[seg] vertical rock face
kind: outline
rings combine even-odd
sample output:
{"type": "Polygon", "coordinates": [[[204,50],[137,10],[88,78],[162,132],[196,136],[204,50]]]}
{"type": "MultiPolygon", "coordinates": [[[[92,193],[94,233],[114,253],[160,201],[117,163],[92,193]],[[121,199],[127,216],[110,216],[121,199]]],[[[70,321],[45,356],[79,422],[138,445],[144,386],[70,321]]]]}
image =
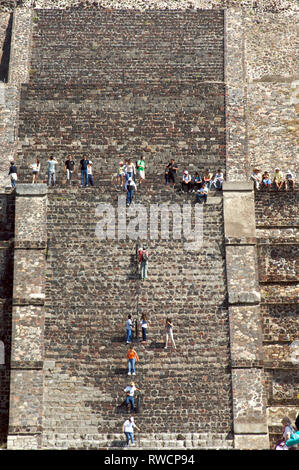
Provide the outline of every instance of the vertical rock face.
{"type": "MultiPolygon", "coordinates": [[[[296,359],[298,276],[297,193],[257,193],[254,200],[251,185],[247,184],[245,199],[239,196],[242,188],[235,181],[225,195],[211,193],[203,210],[203,235],[199,250],[192,251],[183,237],[188,229],[171,225],[187,206],[196,220],[194,195],[186,196],[162,189],[165,163],[174,157],[180,172],[225,169],[229,180],[245,180],[252,166],[281,161],[279,155],[272,159],[272,146],[255,131],[271,132],[288,165],[292,162],[296,127],[293,122],[296,105],[294,61],[285,59],[292,47],[292,35],[284,36],[287,19],[277,21],[285,52],[283,62],[277,63],[278,49],[268,47],[272,17],[235,10],[183,11],[86,9],[60,10],[30,10],[19,8],[15,12],[9,78],[11,83],[0,88],[0,121],[3,125],[3,151],[0,172],[4,171],[8,154],[15,151],[13,129],[18,129],[19,143],[17,158],[20,183],[31,183],[31,165],[37,157],[41,163],[40,182],[46,182],[48,158],[53,155],[58,159],[57,180],[59,187],[45,192],[45,186],[21,185],[17,193],[16,228],[14,224],[14,195],[1,196],[0,245],[1,304],[4,312],[0,318],[0,392],[3,397],[0,410],[0,433],[8,437],[8,448],[95,448],[120,445],[121,436],[123,388],[128,384],[124,323],[129,313],[138,321],[144,312],[150,320],[147,345],[134,340],[140,359],[134,379],[141,392],[141,407],[137,419],[144,432],[139,441],[145,447],[232,447],[231,431],[237,448],[264,448],[268,447],[267,423],[273,440],[281,415],[295,412],[298,375],[296,359]],[[125,218],[119,218],[119,194],[110,183],[119,159],[145,157],[147,180],[125,218]],[[85,152],[93,162],[95,189],[64,188],[64,160],[71,153],[78,164],[73,178],[79,183],[78,163],[85,152]],[[136,249],[140,241],[147,241],[150,252],[149,279],[141,283],[136,267],[136,249]],[[177,350],[164,350],[164,324],[167,316],[172,317],[177,350]],[[168,237],[161,236],[169,207],[172,211],[168,237]],[[271,65],[264,65],[260,48],[266,43],[271,65]],[[278,116],[283,109],[283,140],[277,135],[278,116]],[[260,19],[264,41],[256,41],[260,19]],[[157,225],[152,225],[158,207],[162,215],[157,225]],[[101,237],[109,220],[110,238],[101,237]],[[286,74],[281,74],[282,64],[287,64],[286,74]],[[265,421],[265,404],[269,420],[265,421]],[[151,441],[154,432],[158,442],[151,441]],[[20,116],[18,109],[21,89],[20,116]]],[[[38,6],[51,4],[40,0],[38,6]]]]}
{"type": "MultiPolygon", "coordinates": [[[[172,228],[168,240],[148,241],[150,255],[148,279],[141,283],[135,271],[135,258],[136,242],[132,240],[99,240],[96,235],[96,208],[104,202],[111,203],[111,210],[118,209],[110,194],[55,190],[49,197],[47,224],[49,241],[46,300],[47,311],[45,336],[47,358],[55,361],[55,368],[46,374],[44,404],[46,415],[44,422],[45,444],[53,433],[77,433],[79,421],[81,431],[91,435],[118,431],[122,419],[115,411],[123,399],[123,389],[128,381],[126,363],[125,324],[128,314],[139,320],[144,312],[150,320],[147,345],[135,343],[140,359],[137,365],[136,382],[142,391],[142,411],[138,417],[144,433],[190,432],[194,433],[212,430],[216,426],[217,432],[230,433],[231,427],[229,354],[224,263],[221,248],[223,232],[221,199],[204,210],[204,238],[201,250],[193,253],[186,251],[183,240],[173,240],[172,228]],[[167,316],[172,317],[177,350],[164,350],[164,324],[167,316]],[[67,422],[62,418],[67,408],[67,422]]],[[[143,194],[138,201],[150,214],[150,204],[163,202],[162,195],[143,194]]],[[[176,200],[177,206],[183,202],[179,195],[176,200]]]]}

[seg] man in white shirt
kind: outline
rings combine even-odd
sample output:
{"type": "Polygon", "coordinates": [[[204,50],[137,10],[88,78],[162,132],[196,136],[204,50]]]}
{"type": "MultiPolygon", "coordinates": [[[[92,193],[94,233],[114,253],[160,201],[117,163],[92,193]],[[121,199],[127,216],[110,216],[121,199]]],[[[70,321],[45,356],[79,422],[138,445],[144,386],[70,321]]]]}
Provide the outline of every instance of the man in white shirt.
{"type": "Polygon", "coordinates": [[[139,432],[140,430],[134,421],[134,417],[132,415],[129,419],[124,422],[123,427],[123,432],[125,433],[126,437],[126,446],[128,449],[130,440],[131,440],[132,446],[134,446],[134,437],[133,439],[134,428],[136,428],[139,432]]]}
{"type": "Polygon", "coordinates": [[[191,188],[191,175],[187,172],[189,171],[185,170],[183,176],[182,175],[181,188],[182,192],[186,192],[185,191],[189,192],[191,188]]]}
{"type": "Polygon", "coordinates": [[[55,185],[55,167],[57,164],[58,162],[52,155],[48,161],[48,186],[52,186],[51,185],[52,182],[54,187],[55,185]]]}
{"type": "Polygon", "coordinates": [[[126,404],[128,407],[129,403],[131,407],[131,412],[134,412],[134,393],[135,391],[139,391],[141,390],[136,387],[134,382],[130,382],[130,386],[129,384],[124,390],[124,393],[125,391],[127,395],[126,398],[126,404]]]}
{"type": "Polygon", "coordinates": [[[288,169],[286,173],[285,184],[285,188],[286,190],[291,188],[294,189],[295,183],[295,178],[293,173],[289,170],[288,169]]]}
{"type": "Polygon", "coordinates": [[[255,189],[258,190],[260,186],[262,179],[262,177],[259,169],[255,168],[254,170],[253,168],[253,172],[250,178],[252,181],[253,179],[255,189]]]}
{"type": "Polygon", "coordinates": [[[222,188],[223,181],[224,177],[223,178],[223,173],[220,168],[219,170],[218,168],[217,172],[214,177],[213,182],[215,188],[219,190],[223,189],[222,188]]]}

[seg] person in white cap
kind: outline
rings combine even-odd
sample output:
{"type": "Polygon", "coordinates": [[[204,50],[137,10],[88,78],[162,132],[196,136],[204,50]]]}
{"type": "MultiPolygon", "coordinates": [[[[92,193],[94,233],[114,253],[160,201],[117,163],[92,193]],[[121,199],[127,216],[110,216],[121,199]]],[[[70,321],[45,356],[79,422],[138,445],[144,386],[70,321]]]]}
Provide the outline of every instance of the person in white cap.
{"type": "Polygon", "coordinates": [[[126,447],[128,448],[129,446],[130,440],[133,447],[135,445],[134,440],[133,434],[134,432],[134,428],[136,428],[139,432],[140,430],[134,421],[134,417],[130,415],[129,419],[126,420],[123,425],[123,431],[126,437],[126,447]]]}
{"type": "Polygon", "coordinates": [[[184,192],[189,192],[191,188],[191,176],[187,170],[185,170],[182,177],[181,186],[181,191],[184,192]]]}
{"type": "Polygon", "coordinates": [[[138,392],[142,391],[136,387],[135,382],[132,381],[127,387],[125,387],[124,391],[126,394],[126,404],[128,408],[129,404],[131,408],[131,412],[134,412],[134,404],[135,406],[134,399],[134,395],[135,391],[140,391],[138,392]]]}
{"type": "Polygon", "coordinates": [[[251,181],[252,179],[254,183],[254,187],[257,191],[260,187],[260,185],[262,181],[262,176],[259,169],[258,168],[254,168],[253,171],[252,175],[250,177],[251,181]]]}
{"type": "Polygon", "coordinates": [[[282,188],[284,184],[284,179],[282,171],[277,167],[276,166],[273,179],[273,183],[276,189],[278,190],[282,189],[282,188]]]}
{"type": "Polygon", "coordinates": [[[285,184],[285,188],[286,190],[290,189],[294,189],[295,183],[295,178],[293,173],[289,170],[287,170],[286,175],[285,184]]]}
{"type": "Polygon", "coordinates": [[[222,170],[219,168],[213,179],[213,184],[215,188],[216,189],[220,190],[222,189],[223,179],[224,181],[224,176],[222,170]]]}

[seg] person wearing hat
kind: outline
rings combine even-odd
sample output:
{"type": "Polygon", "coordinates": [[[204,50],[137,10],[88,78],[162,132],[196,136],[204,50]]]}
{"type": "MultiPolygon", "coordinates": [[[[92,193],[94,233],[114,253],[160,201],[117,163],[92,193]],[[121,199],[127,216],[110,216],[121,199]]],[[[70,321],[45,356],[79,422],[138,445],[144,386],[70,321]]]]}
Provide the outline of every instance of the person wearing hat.
{"type": "Polygon", "coordinates": [[[191,176],[187,170],[185,170],[182,177],[181,186],[181,191],[184,192],[189,192],[191,188],[191,176]]]}
{"type": "Polygon", "coordinates": [[[131,412],[134,412],[134,405],[135,407],[134,398],[134,392],[136,391],[140,391],[138,392],[142,391],[136,387],[134,382],[133,381],[126,387],[125,387],[124,391],[126,394],[126,404],[127,408],[130,404],[131,410],[131,412]]]}
{"type": "Polygon", "coordinates": [[[273,183],[276,189],[279,190],[283,187],[284,183],[284,179],[282,171],[277,167],[275,170],[273,179],[273,183]]]}
{"type": "Polygon", "coordinates": [[[129,446],[130,440],[133,447],[134,446],[135,446],[133,434],[134,432],[134,428],[136,428],[139,432],[140,430],[134,421],[134,417],[130,415],[129,419],[126,420],[123,425],[123,431],[126,437],[126,445],[127,449],[129,446]]]}
{"type": "Polygon", "coordinates": [[[147,277],[148,268],[148,264],[149,252],[148,252],[146,244],[143,244],[143,247],[138,250],[138,260],[140,264],[140,276],[142,280],[145,280],[147,277]]]}
{"type": "Polygon", "coordinates": [[[257,191],[259,189],[262,179],[262,177],[259,169],[258,168],[254,168],[251,177],[250,175],[250,179],[254,182],[254,187],[257,191]]]}
{"type": "Polygon", "coordinates": [[[290,189],[294,189],[295,183],[295,178],[293,173],[289,170],[288,169],[286,173],[285,184],[285,188],[286,190],[290,189]]]}

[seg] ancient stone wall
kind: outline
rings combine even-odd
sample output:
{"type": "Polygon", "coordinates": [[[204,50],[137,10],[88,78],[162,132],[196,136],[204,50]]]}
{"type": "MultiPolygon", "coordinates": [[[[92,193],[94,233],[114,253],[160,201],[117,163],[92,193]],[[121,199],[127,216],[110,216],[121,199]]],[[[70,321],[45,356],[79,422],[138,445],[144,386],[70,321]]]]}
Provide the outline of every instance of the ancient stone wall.
{"type": "Polygon", "coordinates": [[[296,13],[288,10],[274,13],[266,11],[262,16],[257,9],[251,11],[227,9],[225,14],[226,42],[227,126],[227,172],[230,180],[247,179],[255,166],[262,171],[268,171],[272,176],[277,165],[285,172],[289,169],[298,174],[297,144],[298,138],[298,77],[296,62],[298,46],[296,36],[296,13]]]}
{"type": "Polygon", "coordinates": [[[282,417],[286,415],[294,420],[298,412],[298,362],[295,351],[298,338],[298,272],[298,191],[294,192],[258,192],[255,197],[256,205],[258,256],[259,275],[261,294],[261,306],[263,329],[263,335],[264,365],[267,379],[266,384],[268,411],[268,422],[271,442],[272,446],[280,435],[282,417]]]}
{"type": "Polygon", "coordinates": [[[14,195],[6,195],[2,194],[0,197],[0,341],[1,345],[0,376],[0,445],[6,441],[8,430],[8,423],[9,419],[8,415],[9,403],[10,377],[11,337],[11,321],[13,277],[13,263],[14,241],[14,213],[15,199],[14,195]]]}

